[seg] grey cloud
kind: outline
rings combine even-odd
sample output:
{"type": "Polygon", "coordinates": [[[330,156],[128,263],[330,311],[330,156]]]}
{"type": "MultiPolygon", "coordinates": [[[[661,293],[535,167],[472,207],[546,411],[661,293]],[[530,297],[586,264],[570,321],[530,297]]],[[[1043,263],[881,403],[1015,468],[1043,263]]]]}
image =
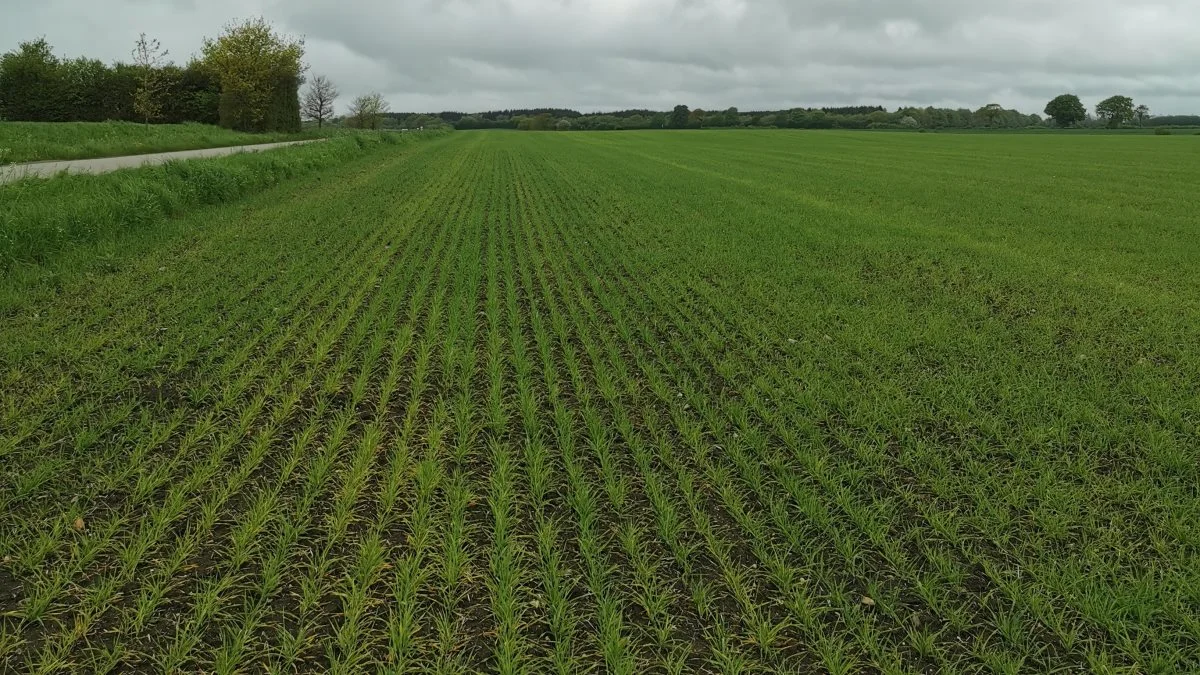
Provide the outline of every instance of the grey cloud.
{"type": "Polygon", "coordinates": [[[198,49],[201,35],[213,35],[230,18],[261,13],[285,31],[306,36],[311,70],[334,78],[346,98],[371,90],[383,91],[396,110],[475,110],[500,107],[562,106],[588,110],[675,105],[758,109],[813,105],[854,104],[978,106],[992,101],[1038,113],[1047,99],[1066,90],[1076,91],[1090,104],[1113,93],[1127,93],[1161,113],[1200,112],[1200,42],[1193,37],[1200,20],[1200,2],[1180,0],[1135,3],[1111,0],[723,0],[366,0],[350,3],[321,0],[231,0],[151,2],[144,0],[112,0],[103,7],[83,6],[70,0],[47,0],[3,10],[16,19],[0,24],[0,47],[43,33],[63,53],[124,59],[138,30],[158,36],[178,58],[198,49]]]}

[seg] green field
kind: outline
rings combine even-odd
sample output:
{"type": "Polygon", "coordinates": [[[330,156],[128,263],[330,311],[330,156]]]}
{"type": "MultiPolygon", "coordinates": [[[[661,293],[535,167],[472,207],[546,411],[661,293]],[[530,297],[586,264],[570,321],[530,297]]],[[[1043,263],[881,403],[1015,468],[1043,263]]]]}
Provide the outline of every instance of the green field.
{"type": "Polygon", "coordinates": [[[0,164],[106,157],[274,142],[318,137],[315,132],[292,134],[279,133],[259,134],[239,132],[203,124],[178,124],[146,125],[127,122],[0,122],[0,164]]]}
{"type": "Polygon", "coordinates": [[[0,309],[0,666],[14,671],[391,672],[1200,672],[1200,246],[1194,200],[1200,177],[1200,137],[730,132],[563,133],[462,132],[368,156],[232,204],[191,212],[169,236],[50,281],[35,281],[0,309]]]}

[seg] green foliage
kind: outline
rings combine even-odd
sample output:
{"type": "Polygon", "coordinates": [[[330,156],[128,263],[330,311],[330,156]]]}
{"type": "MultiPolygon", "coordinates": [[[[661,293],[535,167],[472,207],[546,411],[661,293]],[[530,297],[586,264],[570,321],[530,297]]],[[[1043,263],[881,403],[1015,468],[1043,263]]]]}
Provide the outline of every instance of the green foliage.
{"type": "Polygon", "coordinates": [[[1166,135],[1172,135],[1173,132],[1169,129],[1164,127],[1157,127],[1154,133],[1161,136],[1166,135]]]}
{"type": "Polygon", "coordinates": [[[1079,98],[1073,94],[1062,94],[1050,101],[1044,111],[1054,122],[1058,127],[1071,127],[1086,119],[1087,112],[1079,98]]]}
{"type": "Polygon", "coordinates": [[[0,118],[14,120],[34,120],[57,121],[65,115],[68,102],[68,82],[82,78],[80,73],[74,73],[76,78],[66,79],[62,72],[62,63],[53,53],[52,48],[43,37],[33,41],[20,43],[16,50],[0,56],[0,118]]]}
{"type": "Polygon", "coordinates": [[[300,127],[299,100],[298,92],[302,74],[303,40],[280,34],[264,19],[260,17],[227,26],[217,39],[206,39],[202,48],[202,65],[217,78],[221,88],[219,109],[221,126],[243,131],[298,131],[300,127]]]}
{"type": "Polygon", "coordinates": [[[11,121],[57,122],[75,121],[96,122],[111,120],[124,121],[146,121],[146,115],[137,113],[135,103],[140,93],[141,104],[157,121],[169,123],[187,122],[216,123],[218,86],[215,79],[192,62],[183,68],[152,59],[142,66],[120,63],[108,66],[95,59],[59,59],[44,39],[21,44],[19,48],[0,57],[0,119],[11,121]]]}
{"type": "Polygon", "coordinates": [[[1117,95],[1106,99],[1097,104],[1096,109],[1097,117],[1104,122],[1111,128],[1118,128],[1134,120],[1137,114],[1132,99],[1126,96],[1117,95]]]}
{"type": "Polygon", "coordinates": [[[667,127],[676,129],[685,128],[689,125],[690,114],[688,106],[684,105],[676,105],[674,108],[667,121],[667,127]]]}
{"type": "Polygon", "coordinates": [[[555,129],[555,124],[554,120],[549,113],[544,112],[535,116],[529,117],[522,117],[518,122],[517,129],[528,131],[543,131],[555,129]]]}

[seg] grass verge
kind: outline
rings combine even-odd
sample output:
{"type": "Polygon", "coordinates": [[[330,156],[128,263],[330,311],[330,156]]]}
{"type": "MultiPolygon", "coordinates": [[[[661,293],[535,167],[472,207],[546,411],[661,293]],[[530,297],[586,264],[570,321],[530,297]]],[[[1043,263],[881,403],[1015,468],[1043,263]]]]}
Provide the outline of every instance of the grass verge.
{"type": "Polygon", "coordinates": [[[235,131],[197,123],[151,125],[112,121],[108,122],[0,122],[0,164],[96,158],[297,140],[320,137],[317,132],[255,134],[235,131]]]}
{"type": "Polygon", "coordinates": [[[310,174],[378,149],[409,143],[445,133],[431,131],[406,134],[356,133],[337,136],[324,143],[285,148],[264,153],[249,153],[205,160],[189,160],[98,175],[66,175],[47,180],[31,178],[0,187],[0,271],[9,272],[22,266],[43,265],[66,249],[86,243],[102,240],[121,232],[153,230],[169,218],[197,205],[225,202],[294,177],[310,174]]]}

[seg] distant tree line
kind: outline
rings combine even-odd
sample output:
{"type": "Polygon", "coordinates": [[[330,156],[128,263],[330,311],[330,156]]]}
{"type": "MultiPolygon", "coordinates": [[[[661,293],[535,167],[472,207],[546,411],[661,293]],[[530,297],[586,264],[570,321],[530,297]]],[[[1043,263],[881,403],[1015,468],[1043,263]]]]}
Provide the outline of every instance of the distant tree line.
{"type": "Polygon", "coordinates": [[[558,130],[700,129],[705,128],[753,127],[810,129],[933,129],[1021,129],[1059,127],[1118,128],[1137,126],[1200,126],[1200,116],[1151,116],[1148,106],[1135,104],[1131,98],[1117,95],[1098,103],[1092,116],[1076,95],[1063,94],[1046,105],[1045,116],[1027,114],[992,103],[973,110],[965,108],[905,107],[890,111],[881,106],[860,106],[763,110],[744,112],[733,107],[722,110],[691,109],[685,105],[677,105],[670,112],[639,109],[585,114],[575,110],[552,108],[500,110],[475,113],[441,112],[436,117],[458,129],[558,130]]]}
{"type": "Polygon", "coordinates": [[[1200,115],[1164,115],[1162,116],[1153,116],[1146,121],[1145,126],[1152,127],[1200,127],[1200,115]]]}
{"type": "Polygon", "coordinates": [[[377,94],[367,94],[370,100],[359,97],[352,101],[345,115],[332,118],[328,123],[334,127],[359,128],[369,128],[383,130],[426,129],[452,126],[436,114],[387,111],[389,106],[386,101],[378,100],[378,106],[373,98],[377,94]]]}
{"type": "Polygon", "coordinates": [[[214,124],[241,131],[299,131],[300,123],[299,87],[303,78],[303,41],[280,35],[263,19],[255,19],[229,25],[217,39],[205,39],[201,55],[182,66],[165,61],[166,51],[142,34],[132,52],[133,62],[106,64],[90,57],[60,58],[44,38],[22,43],[16,49],[0,56],[0,119],[11,121],[63,122],[112,120],[163,123],[196,122],[214,124]]]}
{"type": "Polygon", "coordinates": [[[1078,96],[1069,93],[1057,96],[1046,105],[1045,112],[1053,125],[1063,128],[1077,127],[1106,128],[1117,129],[1131,127],[1200,126],[1200,116],[1183,115],[1154,117],[1147,105],[1135,105],[1133,98],[1123,95],[1114,95],[1099,102],[1095,107],[1095,115],[1091,116],[1078,96]]]}
{"type": "Polygon", "coordinates": [[[544,109],[493,111],[469,114],[454,112],[439,113],[439,118],[459,129],[578,130],[628,130],[633,129],[763,127],[813,129],[1020,128],[1043,125],[1043,119],[1037,115],[1027,115],[992,104],[978,110],[932,108],[903,108],[891,113],[881,106],[832,107],[743,112],[733,107],[722,110],[691,109],[681,104],[670,111],[637,109],[612,112],[584,114],[574,110],[544,109]]]}

